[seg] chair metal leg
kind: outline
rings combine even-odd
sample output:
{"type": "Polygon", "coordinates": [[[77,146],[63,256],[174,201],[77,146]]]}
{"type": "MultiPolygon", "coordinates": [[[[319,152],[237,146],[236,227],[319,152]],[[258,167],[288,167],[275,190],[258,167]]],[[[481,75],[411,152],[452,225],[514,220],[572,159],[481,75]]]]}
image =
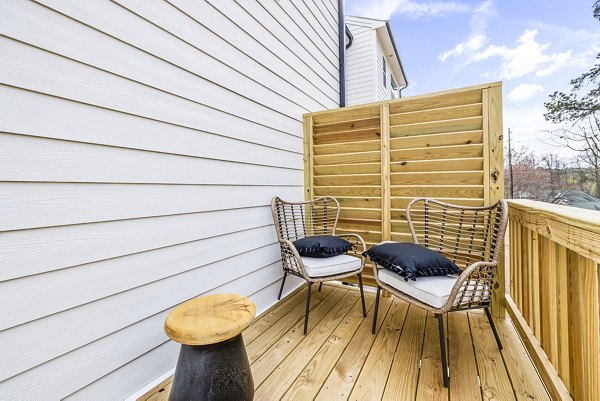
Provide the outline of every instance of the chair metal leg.
{"type": "Polygon", "coordinates": [[[279,292],[278,297],[277,299],[280,300],[281,298],[284,287],[285,281],[287,276],[287,272],[284,271],[284,275],[283,278],[279,292]]]}
{"type": "Polygon", "coordinates": [[[324,282],[320,282],[318,290],[318,292],[321,292],[322,287],[323,283],[324,282]]]}
{"type": "Polygon", "coordinates": [[[435,314],[435,316],[438,320],[439,331],[440,341],[440,349],[442,364],[443,384],[446,389],[449,385],[449,377],[447,360],[446,349],[446,341],[444,331],[443,319],[443,315],[439,314],[435,314]]]}
{"type": "Polygon", "coordinates": [[[373,320],[372,329],[372,334],[375,334],[377,322],[378,309],[379,305],[380,296],[381,290],[381,288],[378,284],[377,289],[375,305],[373,320]]]}
{"type": "Polygon", "coordinates": [[[502,350],[503,346],[491,314],[489,310],[489,308],[484,308],[486,314],[496,340],[499,349],[502,350]]]}
{"type": "Polygon", "coordinates": [[[309,316],[310,305],[311,291],[312,283],[308,282],[307,285],[307,298],[305,315],[304,330],[304,335],[308,334],[307,333],[309,316]]]}
{"type": "Polygon", "coordinates": [[[362,280],[362,276],[360,273],[356,276],[358,276],[359,286],[360,290],[362,307],[363,313],[363,317],[366,317],[367,315],[365,303],[364,293],[362,280]]]}

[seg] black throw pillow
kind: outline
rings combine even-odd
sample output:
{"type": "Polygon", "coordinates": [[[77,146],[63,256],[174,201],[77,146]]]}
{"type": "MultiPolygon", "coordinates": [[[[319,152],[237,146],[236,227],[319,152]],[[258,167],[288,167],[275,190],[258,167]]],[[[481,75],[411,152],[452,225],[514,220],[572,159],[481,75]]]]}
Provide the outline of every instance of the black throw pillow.
{"type": "Polygon", "coordinates": [[[352,244],[349,242],[339,237],[327,235],[322,235],[318,236],[307,237],[294,241],[293,243],[301,256],[320,258],[330,257],[340,255],[345,253],[352,248],[352,244]]]}
{"type": "Polygon", "coordinates": [[[414,243],[403,243],[391,242],[375,246],[363,253],[363,256],[368,256],[374,262],[386,269],[395,272],[406,280],[415,280],[419,277],[434,276],[440,276],[452,274],[460,274],[461,270],[456,264],[441,254],[437,252],[414,243]]]}

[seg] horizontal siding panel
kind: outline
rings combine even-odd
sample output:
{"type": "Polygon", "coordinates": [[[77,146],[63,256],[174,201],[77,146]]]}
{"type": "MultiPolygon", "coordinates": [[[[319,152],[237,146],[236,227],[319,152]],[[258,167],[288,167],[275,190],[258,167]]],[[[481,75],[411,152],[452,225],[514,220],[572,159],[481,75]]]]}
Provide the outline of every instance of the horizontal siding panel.
{"type": "MultiPolygon", "coordinates": [[[[318,23],[314,20],[308,21],[306,14],[298,9],[298,5],[302,5],[302,3],[288,1],[282,2],[274,2],[266,0],[257,0],[265,7],[271,6],[271,10],[278,8],[282,9],[289,17],[294,24],[300,29],[302,36],[307,37],[315,48],[319,50],[326,59],[330,65],[337,69],[338,63],[338,55],[335,50],[335,47],[331,46],[332,42],[337,44],[337,40],[320,34],[318,27],[318,23]]],[[[216,0],[208,0],[213,2],[216,0]]]]}
{"type": "Polygon", "coordinates": [[[258,261],[267,254],[272,255],[265,247],[275,244],[277,240],[273,228],[268,225],[219,235],[172,245],[148,251],[48,272],[0,283],[4,299],[0,309],[3,315],[0,331],[69,309],[143,285],[177,275],[210,264],[231,256],[255,252],[258,261]],[[18,306],[29,303],[33,306],[24,312],[18,306]],[[225,241],[231,244],[225,252],[220,246],[225,241]]]}
{"type": "Polygon", "coordinates": [[[118,112],[77,102],[11,87],[0,85],[0,101],[4,105],[0,110],[0,131],[52,138],[175,154],[249,163],[263,163],[267,160],[274,166],[302,169],[302,155],[296,151],[301,140],[293,136],[285,135],[280,139],[271,140],[265,135],[249,137],[246,132],[232,129],[225,135],[219,135],[118,112]],[[64,115],[73,116],[65,120],[64,115]],[[278,149],[273,144],[284,147],[278,149]],[[88,121],[95,121],[92,126],[88,121]]]}
{"type": "MultiPolygon", "coordinates": [[[[159,377],[174,366],[180,349],[180,344],[170,341],[166,342],[119,368],[110,374],[99,379],[78,391],[66,397],[65,400],[79,400],[98,401],[123,399],[146,385],[148,377],[159,377]]],[[[269,305],[277,294],[279,289],[279,279],[275,282],[248,296],[255,304],[258,312],[269,305]]],[[[229,287],[224,286],[219,291],[227,291],[229,287]]],[[[289,277],[287,282],[294,283],[289,277]]],[[[298,281],[297,277],[292,279],[298,281]]]]}
{"type": "MultiPolygon", "coordinates": [[[[312,0],[310,5],[307,4],[306,0],[301,0],[303,1],[290,2],[302,15],[309,25],[310,24],[317,33],[327,44],[338,40],[337,27],[330,25],[319,7],[320,1],[316,1],[312,0]]],[[[334,56],[336,59],[338,55],[334,52],[334,56]]],[[[328,45],[327,48],[331,49],[328,45]]]]}
{"type": "MultiPolygon", "coordinates": [[[[137,111],[121,107],[143,101],[149,110],[171,109],[176,106],[182,109],[179,114],[192,107],[200,112],[208,107],[217,110],[223,108],[223,100],[228,99],[227,112],[244,117],[267,127],[282,130],[292,127],[298,119],[276,112],[272,109],[203,79],[204,72],[178,68],[177,64],[167,63],[159,58],[82,25],[83,31],[77,33],[83,37],[93,37],[96,42],[93,48],[100,49],[95,55],[88,55],[90,65],[113,71],[118,69],[117,73],[109,73],[26,45],[3,38],[0,42],[3,62],[0,66],[4,83],[29,89],[33,84],[37,90],[94,104],[94,97],[109,103],[103,106],[143,115],[144,106],[137,111]],[[122,63],[114,57],[102,57],[109,49],[113,54],[118,50],[129,62],[122,63]],[[141,79],[144,85],[133,82],[141,79]],[[119,101],[123,106],[111,104],[119,101]],[[256,111],[254,117],[249,111],[256,111]],[[170,93],[179,95],[174,98],[170,93]],[[34,64],[26,60],[35,60],[34,64]],[[136,71],[135,76],[130,70],[136,71]]],[[[38,18],[31,22],[20,14],[9,14],[11,24],[3,26],[2,30],[20,39],[51,50],[55,45],[44,43],[37,43],[47,24],[38,18]],[[20,29],[12,24],[30,24],[29,34],[22,34],[20,29]]],[[[81,59],[81,39],[71,44],[68,52],[81,59]]],[[[65,26],[64,17],[48,11],[50,20],[59,26],[65,26]]],[[[58,40],[69,41],[77,32],[67,33],[59,31],[58,40]]],[[[237,72],[228,79],[244,82],[237,72]]],[[[250,90],[260,92],[259,85],[254,85],[250,90]]],[[[229,70],[221,68],[219,71],[225,73],[229,70]]],[[[218,68],[219,63],[215,63],[212,68],[218,68]]],[[[87,3],[79,2],[72,4],[82,5],[87,3]]],[[[269,99],[264,93],[263,98],[269,99]]],[[[201,64],[196,60],[195,65],[201,64]]],[[[66,6],[66,2],[59,3],[66,6]]]]}
{"type": "MultiPolygon", "coordinates": [[[[280,61],[294,69],[301,70],[303,75],[312,82],[308,84],[312,91],[323,91],[335,104],[340,90],[336,85],[332,85],[332,80],[337,78],[336,70],[337,62],[334,66],[314,45],[283,11],[278,4],[271,2],[236,2],[237,6],[230,2],[210,2],[212,7],[220,11],[221,15],[210,21],[204,17],[204,6],[184,0],[170,0],[170,2],[202,22],[210,25],[213,31],[221,32],[225,35],[238,35],[241,49],[249,42],[258,42],[263,49],[259,50],[258,47],[248,47],[254,51],[260,51],[261,59],[267,62],[275,62],[272,58],[277,58],[277,66],[272,70],[276,71],[281,68],[280,61]],[[223,25],[230,28],[223,30],[223,25]],[[230,27],[232,21],[236,25],[230,27]]],[[[329,45],[337,46],[337,42],[329,45]]]]}
{"type": "Polygon", "coordinates": [[[117,400],[124,399],[147,385],[147,378],[152,377],[156,378],[160,377],[171,370],[176,364],[180,348],[180,344],[170,341],[166,341],[155,348],[143,354],[139,357],[129,362],[116,370],[84,387],[78,391],[64,398],[64,400],[79,400],[94,401],[117,400]]]}
{"type": "Polygon", "coordinates": [[[302,187],[202,185],[109,184],[53,183],[1,182],[0,187],[0,231],[17,230],[46,227],[129,219],[194,213],[261,206],[268,206],[272,197],[276,194],[286,199],[298,199],[303,197],[302,187]]]}
{"type": "MultiPolygon", "coordinates": [[[[95,68],[84,65],[20,43],[2,38],[0,42],[0,70],[2,83],[106,108],[200,130],[213,131],[203,123],[208,119],[225,120],[233,118],[239,123],[240,119],[236,117],[237,109],[246,108],[240,114],[250,125],[255,124],[278,131],[280,134],[284,132],[301,132],[301,123],[286,116],[276,114],[235,94],[221,98],[218,91],[208,91],[216,95],[213,101],[218,102],[228,101],[225,111],[167,93],[95,68]],[[48,69],[53,71],[52,76],[47,74],[48,69]],[[27,61],[35,58],[35,62],[27,61]]],[[[200,96],[205,89],[194,85],[194,80],[187,81],[185,77],[171,77],[182,85],[194,90],[194,97],[200,96]]]]}
{"type": "MultiPolygon", "coordinates": [[[[177,66],[217,84],[223,88],[211,87],[207,88],[207,92],[218,93],[219,89],[227,89],[223,95],[227,96],[234,92],[238,92],[251,103],[262,104],[271,109],[273,115],[284,113],[293,119],[297,119],[297,113],[302,109],[290,104],[288,99],[283,100],[266,87],[256,84],[226,65],[174,36],[167,30],[160,29],[156,24],[155,18],[149,23],[137,15],[114,3],[101,0],[92,0],[85,2],[70,3],[53,0],[38,0],[49,7],[72,17],[109,35],[169,62],[177,66]],[[276,102],[283,102],[284,107],[279,108],[276,102]]],[[[240,103],[240,109],[232,112],[237,115],[243,116],[243,108],[240,103]]],[[[147,3],[143,9],[148,9],[147,3]]]]}
{"type": "Polygon", "coordinates": [[[29,231],[23,230],[0,233],[0,264],[4,267],[0,273],[0,281],[4,281],[107,259],[141,252],[228,233],[272,224],[271,208],[263,207],[160,217],[37,229],[29,231]]]}
{"type": "Polygon", "coordinates": [[[9,181],[135,183],[203,184],[254,185],[302,185],[303,171],[299,170],[263,166],[165,154],[64,141],[0,133],[0,138],[6,156],[0,159],[0,180],[9,181]]]}
{"type": "MultiPolygon", "coordinates": [[[[242,46],[238,37],[230,37],[218,31],[211,30],[206,26],[214,26],[208,23],[202,24],[173,4],[165,1],[150,0],[118,0],[120,5],[148,20],[211,57],[254,80],[283,98],[287,98],[307,109],[317,109],[325,107],[331,102],[319,91],[315,94],[304,92],[307,87],[312,87],[311,82],[290,67],[285,68],[270,69],[272,63],[267,60],[263,60],[255,53],[251,51],[252,47],[247,45],[248,41],[255,41],[246,32],[242,34],[248,39],[242,46]],[[301,78],[298,82],[294,82],[296,78],[301,78]],[[150,1],[152,7],[147,6],[150,1]]],[[[197,5],[193,8],[204,13],[204,20],[209,19],[217,21],[223,17],[219,11],[209,6],[197,5]]],[[[232,81],[222,78],[222,85],[227,86],[235,91],[236,80],[232,81]]],[[[221,73],[220,69],[217,74],[221,73]]]]}
{"type": "MultiPolygon", "coordinates": [[[[10,399],[37,399],[36,395],[43,394],[46,399],[63,398],[87,384],[96,380],[165,342],[167,338],[163,330],[156,330],[155,327],[162,327],[171,306],[138,323],[134,324],[66,354],[8,380],[3,383],[3,394],[10,399]],[[45,377],[47,380],[35,380],[36,377],[45,377]]],[[[249,295],[263,287],[265,282],[272,282],[281,276],[281,268],[276,264],[271,264],[226,285],[211,288],[216,292],[236,292],[249,295]]],[[[203,293],[198,284],[200,282],[214,283],[210,276],[198,275],[192,280],[189,276],[187,283],[180,282],[181,293],[177,294],[167,295],[169,286],[162,288],[162,292],[154,292],[153,300],[146,298],[146,302],[152,305],[156,300],[156,294],[164,293],[165,300],[171,297],[169,305],[175,304],[203,293]]],[[[121,313],[118,306],[112,315],[121,313]]],[[[217,273],[212,277],[219,277],[217,273]]]]}
{"type": "MultiPolygon", "coordinates": [[[[17,335],[24,340],[36,338],[36,333],[46,333],[45,338],[39,338],[33,342],[21,341],[19,345],[0,344],[0,348],[10,361],[0,368],[0,380],[5,380],[20,372],[34,367],[144,319],[175,304],[250,273],[261,266],[262,260],[272,264],[279,259],[279,248],[275,243],[252,250],[251,246],[241,245],[224,255],[222,249],[208,251],[202,246],[214,244],[216,239],[195,243],[196,251],[189,246],[177,247],[165,252],[153,252],[142,258],[131,257],[132,267],[123,267],[123,263],[117,260],[112,266],[107,262],[108,271],[104,274],[90,265],[91,272],[73,271],[73,278],[64,283],[57,284],[60,274],[50,282],[58,286],[54,293],[60,289],[68,292],[56,298],[43,298],[43,293],[35,294],[35,298],[52,304],[52,306],[39,305],[38,315],[52,310],[45,319],[40,319],[0,332],[0,338],[5,340],[17,335]],[[142,263],[145,259],[148,264],[148,278],[135,279],[134,275],[146,275],[142,263]],[[180,263],[194,263],[184,257],[194,256],[195,264],[190,267],[180,263]],[[67,332],[71,335],[59,339],[60,332],[67,332]],[[178,288],[177,292],[168,295],[169,288],[178,288]],[[173,254],[177,248],[183,253],[179,256],[173,254]],[[74,301],[68,299],[69,291],[73,293],[74,301]],[[157,258],[156,262],[149,260],[153,255],[157,258]],[[121,277],[126,283],[119,284],[121,277]],[[98,280],[97,287],[92,280],[98,280]],[[185,286],[185,279],[191,283],[185,286]],[[87,283],[83,276],[89,277],[87,283]],[[85,295],[86,290],[92,294],[85,295]]],[[[13,313],[8,319],[14,324],[19,317],[13,313]]],[[[234,240],[240,236],[233,235],[226,237],[234,240]]],[[[11,297],[8,301],[17,302],[16,297],[11,297]]],[[[46,289],[46,294],[53,294],[46,289]]]]}

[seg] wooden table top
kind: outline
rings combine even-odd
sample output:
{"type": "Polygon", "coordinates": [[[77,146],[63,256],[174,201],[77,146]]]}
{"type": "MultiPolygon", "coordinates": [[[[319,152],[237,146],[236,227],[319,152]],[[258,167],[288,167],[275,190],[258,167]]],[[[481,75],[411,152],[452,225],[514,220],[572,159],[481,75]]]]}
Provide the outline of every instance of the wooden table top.
{"type": "Polygon", "coordinates": [[[191,345],[204,345],[218,343],[235,337],[251,324],[255,316],[256,310],[254,303],[246,297],[236,294],[212,294],[194,298],[175,307],[166,318],[165,325],[165,332],[173,340],[182,344],[191,345]]]}

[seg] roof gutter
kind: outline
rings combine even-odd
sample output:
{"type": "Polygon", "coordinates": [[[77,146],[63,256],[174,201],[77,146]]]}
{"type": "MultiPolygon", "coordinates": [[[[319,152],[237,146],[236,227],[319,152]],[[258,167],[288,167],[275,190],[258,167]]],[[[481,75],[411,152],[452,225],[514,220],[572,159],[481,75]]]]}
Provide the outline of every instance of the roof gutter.
{"type": "Polygon", "coordinates": [[[339,58],[339,107],[346,107],[346,78],[345,74],[346,54],[346,45],[345,41],[346,35],[345,12],[345,0],[338,0],[338,20],[339,58]]]}
{"type": "Polygon", "coordinates": [[[391,40],[394,52],[400,66],[401,71],[405,82],[404,86],[398,89],[400,97],[401,97],[401,91],[407,87],[408,85],[408,81],[400,58],[392,32],[391,26],[389,22],[390,21],[385,21],[388,34],[391,40]]]}

